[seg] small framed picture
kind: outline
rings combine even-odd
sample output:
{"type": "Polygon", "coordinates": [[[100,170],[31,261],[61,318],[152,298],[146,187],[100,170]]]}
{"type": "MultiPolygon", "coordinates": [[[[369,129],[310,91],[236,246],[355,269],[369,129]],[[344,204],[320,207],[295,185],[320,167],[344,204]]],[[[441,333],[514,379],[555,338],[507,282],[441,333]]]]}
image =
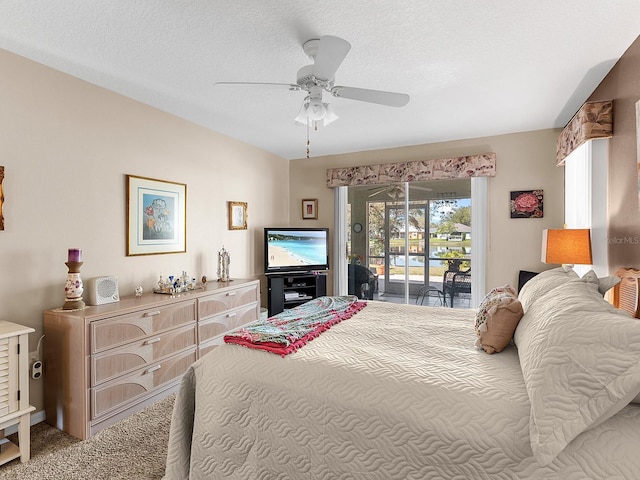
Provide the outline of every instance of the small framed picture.
{"type": "Polygon", "coordinates": [[[186,184],[131,175],[127,175],[127,256],[178,253],[186,252],[186,184]]]}
{"type": "Polygon", "coordinates": [[[510,191],[510,210],[511,218],[543,218],[543,190],[529,190],[525,191],[510,191]]]}
{"type": "Polygon", "coordinates": [[[229,230],[247,230],[247,202],[234,202],[230,201],[232,202],[228,202],[228,208],[229,230]]]}
{"type": "Polygon", "coordinates": [[[318,219],[318,199],[302,199],[302,219],[318,219]]]}

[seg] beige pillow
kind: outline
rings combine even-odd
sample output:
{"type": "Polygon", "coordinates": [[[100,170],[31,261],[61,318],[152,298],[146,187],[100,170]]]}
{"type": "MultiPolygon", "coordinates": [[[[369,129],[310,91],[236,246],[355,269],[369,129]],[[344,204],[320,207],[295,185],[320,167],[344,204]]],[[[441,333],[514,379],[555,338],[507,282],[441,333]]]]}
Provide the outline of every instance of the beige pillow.
{"type": "Polygon", "coordinates": [[[613,416],[640,393],[640,322],[614,307],[603,299],[594,283],[579,280],[564,283],[538,301],[532,303],[519,323],[514,336],[524,380],[531,406],[530,419],[530,438],[533,454],[541,465],[548,465],[576,436],[613,416]]]}
{"type": "Polygon", "coordinates": [[[609,290],[619,283],[620,283],[621,279],[619,277],[615,276],[597,277],[596,273],[592,270],[585,273],[581,279],[584,282],[594,284],[597,288],[600,294],[604,296],[608,290],[609,290]]]}
{"type": "Polygon", "coordinates": [[[477,337],[476,347],[483,350],[489,354],[500,352],[510,343],[516,328],[524,312],[521,303],[516,296],[515,290],[508,285],[494,289],[488,293],[482,301],[477,312],[475,325],[477,337]]]}
{"type": "MultiPolygon", "coordinates": [[[[610,276],[602,277],[598,278],[594,271],[590,269],[581,279],[581,281],[592,284],[597,286],[599,293],[603,295],[610,289],[617,285],[622,280],[616,276],[610,276]]],[[[630,403],[640,404],[640,394],[638,394],[630,403]]]]}

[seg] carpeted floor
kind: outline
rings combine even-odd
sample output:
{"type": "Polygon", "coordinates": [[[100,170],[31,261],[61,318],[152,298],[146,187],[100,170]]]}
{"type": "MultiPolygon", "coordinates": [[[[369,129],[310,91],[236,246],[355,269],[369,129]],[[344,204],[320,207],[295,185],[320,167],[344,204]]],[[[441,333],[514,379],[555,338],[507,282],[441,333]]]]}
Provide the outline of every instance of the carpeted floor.
{"type": "MultiPolygon", "coordinates": [[[[81,441],[44,423],[35,424],[31,429],[31,460],[23,465],[18,459],[0,466],[0,479],[14,480],[116,480],[161,479],[164,474],[170,424],[175,394],[104,430],[88,440],[81,441]]],[[[17,434],[8,437],[15,442],[17,434]]]]}

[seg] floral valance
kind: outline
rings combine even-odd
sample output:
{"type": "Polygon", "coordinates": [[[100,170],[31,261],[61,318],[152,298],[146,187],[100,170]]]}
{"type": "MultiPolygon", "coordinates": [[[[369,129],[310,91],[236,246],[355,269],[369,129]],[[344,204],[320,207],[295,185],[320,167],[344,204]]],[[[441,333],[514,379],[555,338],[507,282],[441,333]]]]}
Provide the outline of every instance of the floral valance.
{"type": "Polygon", "coordinates": [[[496,156],[494,152],[477,155],[395,163],[327,169],[327,187],[349,186],[419,181],[438,180],[484,176],[496,176],[496,156]]]}
{"type": "Polygon", "coordinates": [[[587,141],[598,138],[610,138],[613,134],[613,101],[602,101],[586,102],[574,116],[561,133],[558,139],[557,146],[557,165],[562,165],[566,157],[578,147],[587,141]]]}

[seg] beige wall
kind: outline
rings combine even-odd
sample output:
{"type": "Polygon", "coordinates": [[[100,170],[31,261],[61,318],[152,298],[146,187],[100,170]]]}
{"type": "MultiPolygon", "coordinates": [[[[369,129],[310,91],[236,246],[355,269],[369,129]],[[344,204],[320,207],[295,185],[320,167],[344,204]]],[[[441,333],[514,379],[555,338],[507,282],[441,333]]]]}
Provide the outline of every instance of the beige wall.
{"type": "Polygon", "coordinates": [[[609,141],[608,192],[608,234],[609,272],[613,273],[621,266],[640,268],[640,206],[638,200],[639,181],[636,126],[636,104],[640,99],[640,37],[638,37],[612,69],[588,100],[614,100],[614,135],[609,141]]]}
{"type": "MultiPolygon", "coordinates": [[[[83,248],[82,279],[103,275],[117,275],[122,295],[131,295],[137,283],[150,292],[161,272],[167,275],[185,270],[197,278],[205,274],[215,280],[217,253],[223,245],[231,254],[231,278],[263,276],[262,229],[265,225],[288,224],[289,202],[287,189],[289,168],[286,160],[220,135],[116,94],[0,50],[0,164],[5,166],[4,194],[5,231],[0,232],[0,318],[36,328],[36,333],[30,336],[30,349],[34,350],[42,332],[42,310],[61,306],[64,302],[67,249],[73,246],[83,248]],[[127,257],[125,247],[126,173],[187,183],[187,253],[136,257],[127,257]],[[248,231],[231,231],[227,228],[227,201],[248,201],[248,231]]],[[[31,401],[39,411],[42,407],[42,381],[32,381],[31,401]]]]}
{"type": "Polygon", "coordinates": [[[549,268],[540,262],[541,235],[544,228],[561,228],[563,224],[563,169],[555,166],[555,150],[559,130],[542,130],[530,132],[407,147],[297,160],[291,161],[290,174],[291,221],[293,225],[325,226],[333,228],[333,190],[326,188],[326,169],[331,167],[365,165],[439,158],[495,152],[497,157],[497,175],[488,181],[488,240],[486,283],[487,289],[507,283],[517,286],[517,273],[520,269],[538,271],[549,268]],[[511,219],[509,212],[510,190],[544,189],[544,219],[511,219]],[[319,217],[317,221],[301,220],[300,201],[304,198],[319,198],[319,217]]]}

